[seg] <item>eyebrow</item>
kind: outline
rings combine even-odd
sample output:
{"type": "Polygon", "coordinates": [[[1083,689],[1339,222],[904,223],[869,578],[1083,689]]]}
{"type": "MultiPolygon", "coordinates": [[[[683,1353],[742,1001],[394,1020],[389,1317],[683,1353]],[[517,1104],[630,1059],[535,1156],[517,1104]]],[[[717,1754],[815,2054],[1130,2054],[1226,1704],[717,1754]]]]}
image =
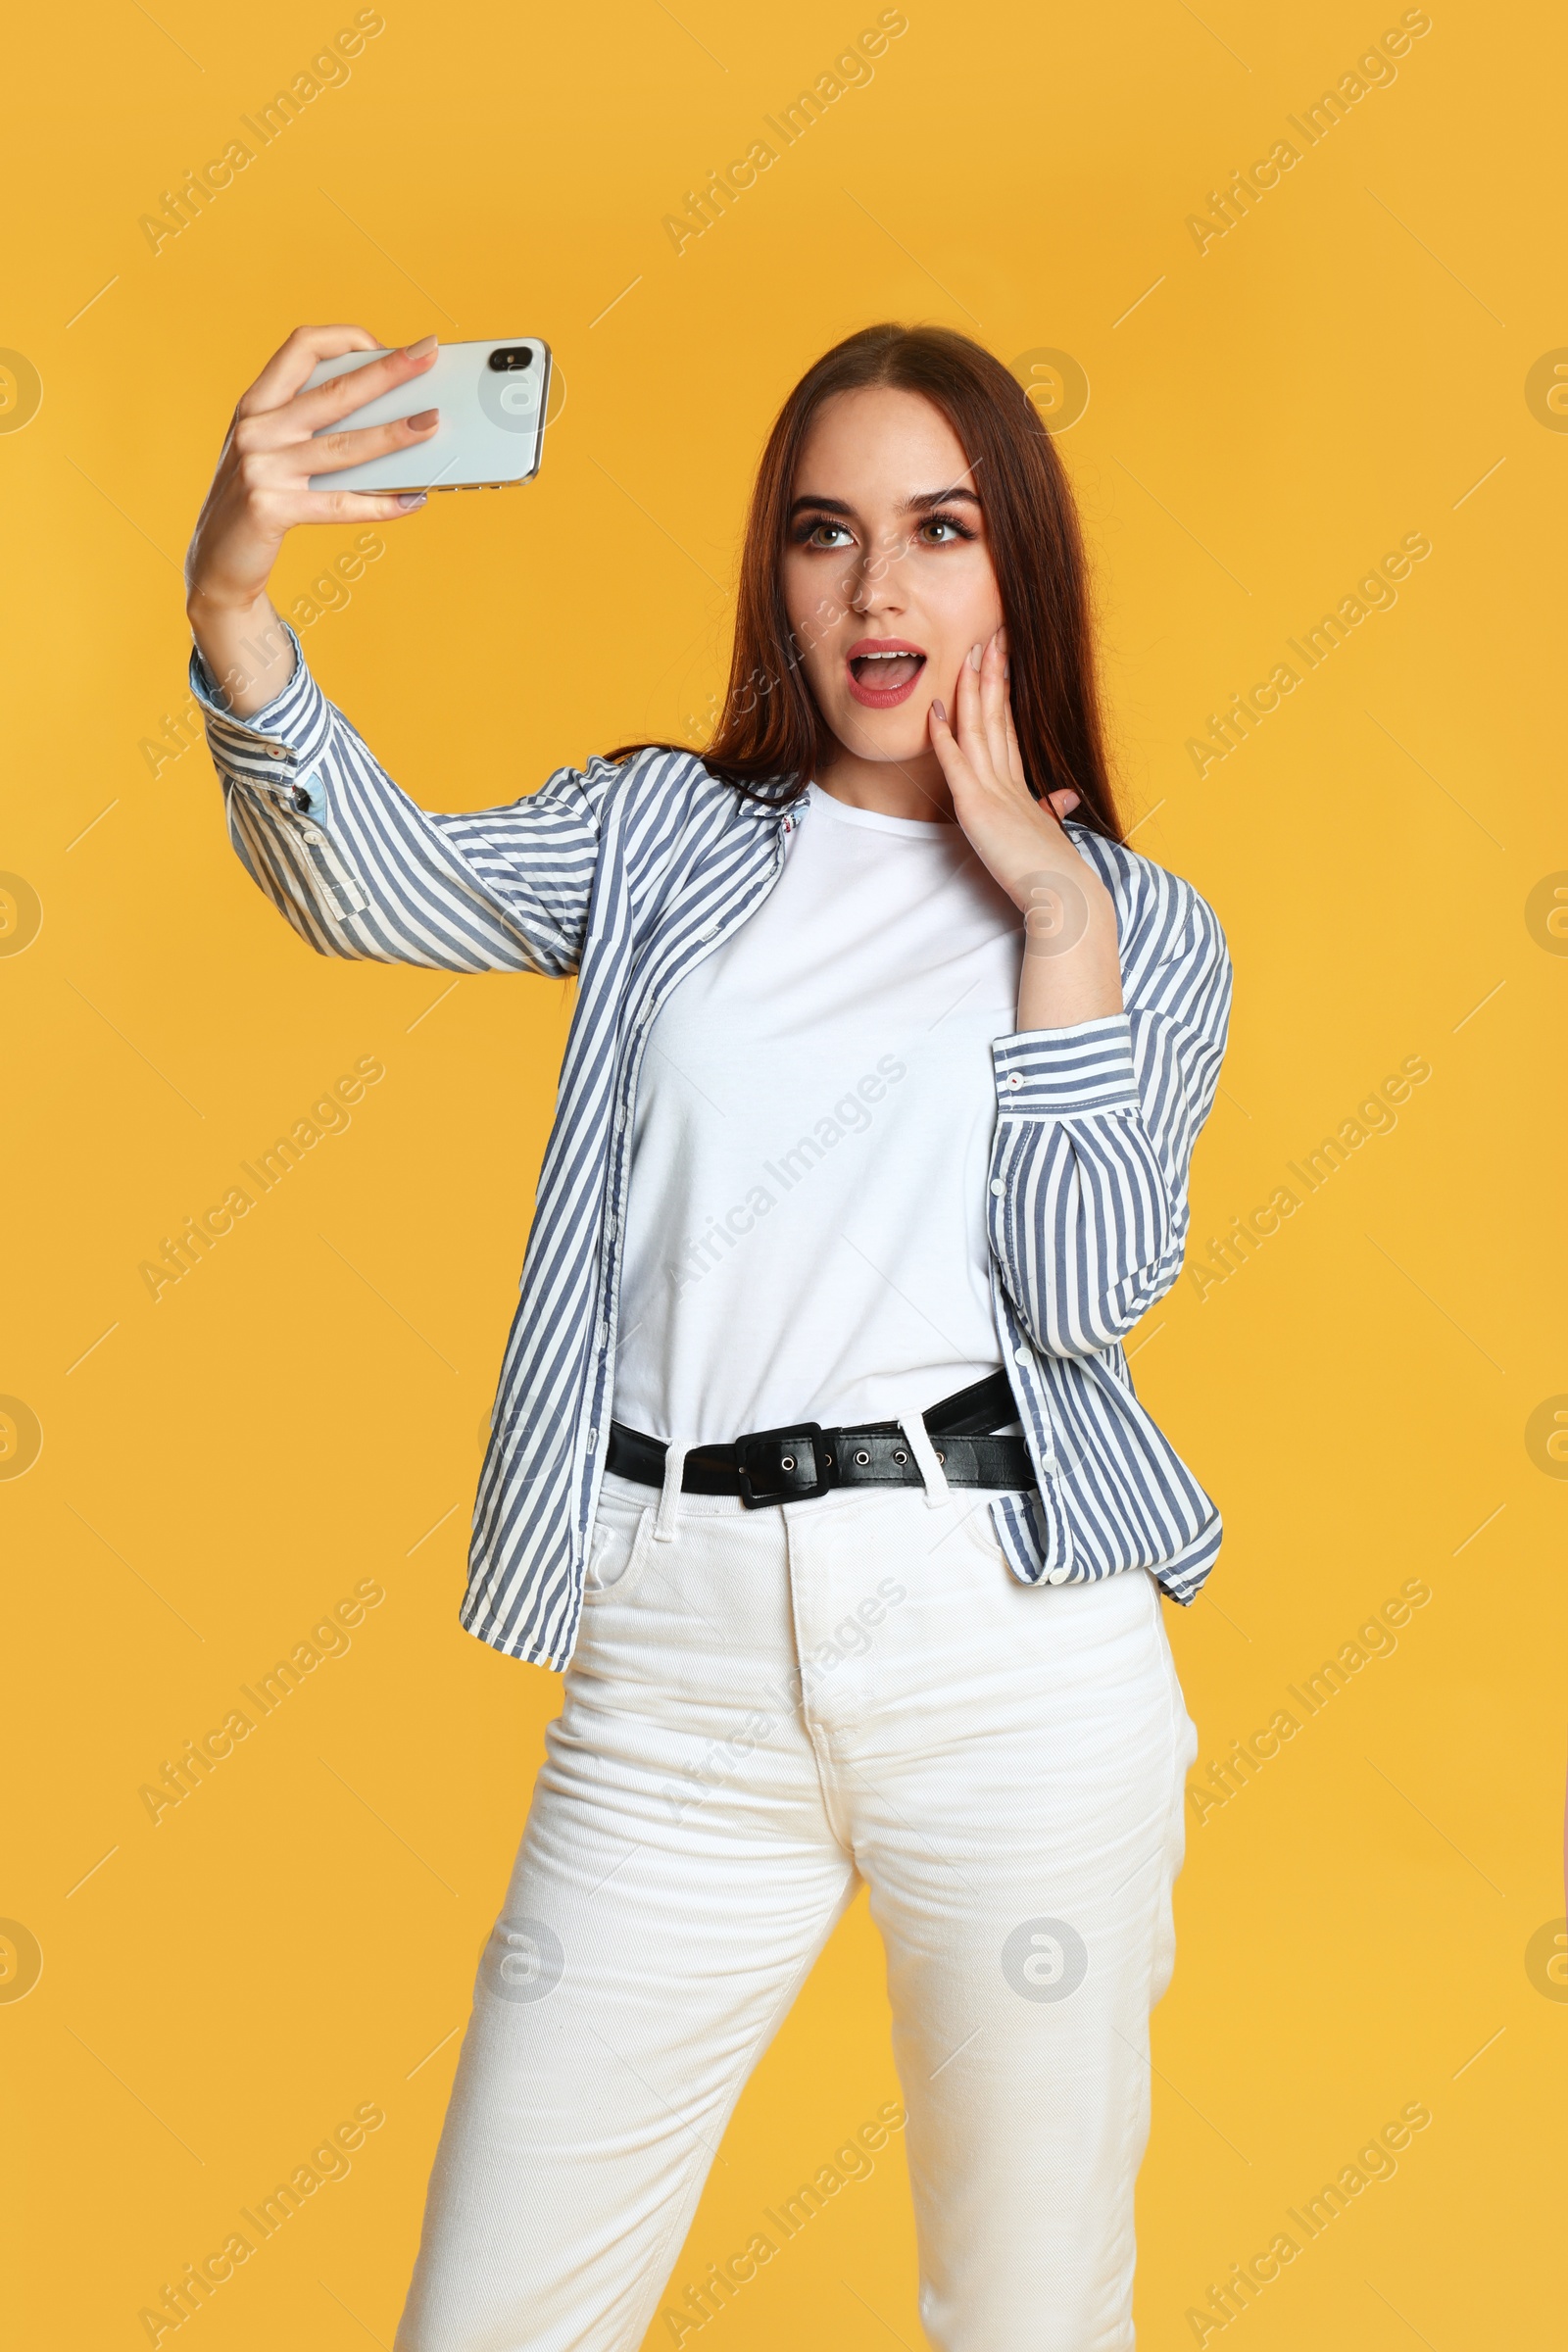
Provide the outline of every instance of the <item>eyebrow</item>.
{"type": "MultiPolygon", "coordinates": [[[[906,500],[903,511],[910,514],[932,512],[935,508],[963,501],[979,510],[981,502],[971,490],[954,486],[941,491],[915,494],[906,500]]],[[[793,500],[789,512],[791,518],[804,510],[810,509],[853,517],[857,512],[849,503],[838,499],[808,494],[793,500]]]]}

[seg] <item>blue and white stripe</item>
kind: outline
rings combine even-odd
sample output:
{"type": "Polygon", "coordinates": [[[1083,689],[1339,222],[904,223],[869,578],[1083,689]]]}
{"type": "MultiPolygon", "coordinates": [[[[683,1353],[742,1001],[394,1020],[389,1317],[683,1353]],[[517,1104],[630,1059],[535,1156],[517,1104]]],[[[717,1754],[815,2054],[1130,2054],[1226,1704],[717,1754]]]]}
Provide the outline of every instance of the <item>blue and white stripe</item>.
{"type": "MultiPolygon", "coordinates": [[[[318,954],[450,969],[577,974],[576,1005],[476,1504],[463,1625],[502,1652],[558,1669],[572,1655],[612,1400],[633,1109],[641,1057],[656,1015],[679,980],[753,915],[781,871],[791,812],[739,795],[688,753],[646,753],[619,766],[596,758],[507,806],[454,816],[416,808],[311,677],[295,638],[296,673],[278,698],[246,722],[221,711],[198,656],[190,664],[237,852],[257,884],[318,954]]],[[[1123,847],[1069,824],[1073,843],[1112,891],[1119,922],[1126,1011],[1065,1030],[1017,1033],[997,1040],[990,1211],[997,1328],[1041,1489],[992,1504],[999,1541],[1021,1581],[1081,1582],[1145,1565],[1180,1602],[1193,1599],[1220,1547],[1219,1513],[1136,1397],[1120,1341],[1177,1278],[1185,1247],[1189,1157],[1216,1089],[1229,1013],[1230,962],[1217,919],[1191,886],[1123,847]]]]}

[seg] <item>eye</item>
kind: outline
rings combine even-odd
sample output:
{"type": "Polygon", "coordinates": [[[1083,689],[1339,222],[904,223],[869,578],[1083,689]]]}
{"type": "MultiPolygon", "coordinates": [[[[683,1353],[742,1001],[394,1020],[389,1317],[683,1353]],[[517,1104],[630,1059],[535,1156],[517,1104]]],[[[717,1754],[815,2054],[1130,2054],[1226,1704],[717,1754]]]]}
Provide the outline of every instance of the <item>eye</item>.
{"type": "Polygon", "coordinates": [[[832,551],[852,543],[852,535],[847,526],[838,521],[819,516],[816,520],[804,522],[799,528],[797,534],[798,544],[832,551]],[[823,534],[835,535],[824,538],[823,534]]]}
{"type": "Polygon", "coordinates": [[[938,546],[951,544],[956,541],[973,539],[974,533],[951,514],[934,514],[925,518],[920,527],[922,542],[927,545],[938,546]]]}

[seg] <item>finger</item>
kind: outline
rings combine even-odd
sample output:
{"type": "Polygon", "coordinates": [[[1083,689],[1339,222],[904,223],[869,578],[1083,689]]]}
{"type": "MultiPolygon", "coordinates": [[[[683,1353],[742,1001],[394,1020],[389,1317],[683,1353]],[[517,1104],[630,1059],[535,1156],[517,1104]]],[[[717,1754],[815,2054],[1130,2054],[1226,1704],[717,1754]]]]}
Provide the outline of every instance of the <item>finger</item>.
{"type": "MultiPolygon", "coordinates": [[[[332,434],[326,429],[333,420],[329,417],[318,419],[321,438],[315,438],[309,405],[316,395],[303,395],[275,410],[237,417],[232,430],[232,447],[241,458],[290,451],[307,455],[314,470],[318,457],[328,445],[364,440],[361,457],[382,454],[383,449],[407,446],[408,428],[420,418],[413,438],[426,438],[440,417],[438,409],[416,411],[416,416],[389,419],[384,425],[355,427],[348,433],[332,434]],[[368,445],[370,437],[378,434],[400,436],[373,447],[368,445]]],[[[356,379],[372,372],[368,368],[356,372],[356,379]]]]}
{"type": "Polygon", "coordinates": [[[1004,733],[1007,747],[1009,776],[1017,784],[1028,790],[1028,779],[1018,740],[1011,699],[1010,676],[1010,641],[1008,631],[1004,623],[998,633],[998,642],[1003,661],[1004,733]]]}
{"type": "Polygon", "coordinates": [[[1047,803],[1058,820],[1065,818],[1071,810],[1079,806],[1081,797],[1076,790],[1069,788],[1059,788],[1046,795],[1047,803]]]}
{"type": "Polygon", "coordinates": [[[338,470],[427,441],[437,428],[440,413],[433,409],[381,425],[325,433],[289,446],[286,451],[277,453],[286,479],[297,479],[302,472],[307,475],[338,470]]]}
{"type": "Polygon", "coordinates": [[[957,742],[973,765],[985,760],[985,739],[980,708],[979,668],[984,647],[977,642],[961,663],[956,690],[957,742]]]}
{"type": "Polygon", "coordinates": [[[291,522],[336,522],[399,520],[426,505],[426,492],[379,493],[339,491],[309,493],[290,503],[299,509],[287,518],[291,522]]]}
{"type": "Polygon", "coordinates": [[[993,772],[1001,781],[1008,777],[1009,769],[1005,718],[1006,694],[1004,673],[1004,667],[998,630],[985,645],[980,675],[980,710],[988,759],[993,772]]]}
{"type": "Polygon", "coordinates": [[[417,343],[391,351],[383,358],[347,370],[318,386],[298,393],[288,405],[288,414],[302,430],[315,430],[345,416],[420,375],[433,366],[439,349],[436,337],[429,335],[417,343]]]}
{"type": "Polygon", "coordinates": [[[318,361],[351,352],[381,349],[378,339],[357,324],[297,327],[271,359],[239,402],[239,414],[253,414],[281,405],[296,393],[318,361]]]}
{"type": "Polygon", "coordinates": [[[1012,781],[1022,789],[1028,790],[1028,780],[1017,736],[1009,690],[1004,705],[1005,735],[1008,759],[1008,771],[1012,781]]]}
{"type": "Polygon", "coordinates": [[[974,770],[949,721],[944,704],[934,699],[927,713],[931,743],[950,788],[975,782],[974,770]]]}

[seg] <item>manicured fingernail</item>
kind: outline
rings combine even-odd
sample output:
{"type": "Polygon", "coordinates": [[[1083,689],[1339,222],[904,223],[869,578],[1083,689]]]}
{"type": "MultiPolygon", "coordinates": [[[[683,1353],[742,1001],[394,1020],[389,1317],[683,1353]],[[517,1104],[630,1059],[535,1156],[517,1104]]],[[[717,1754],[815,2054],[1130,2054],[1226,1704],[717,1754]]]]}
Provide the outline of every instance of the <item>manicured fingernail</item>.
{"type": "Polygon", "coordinates": [[[437,409],[432,409],[413,415],[406,420],[411,428],[422,431],[433,427],[438,420],[439,413],[437,409]]]}
{"type": "Polygon", "coordinates": [[[970,666],[977,671],[982,667],[983,650],[981,643],[977,642],[971,647],[968,659],[970,666]]]}
{"type": "Polygon", "coordinates": [[[405,348],[404,356],[412,360],[421,360],[436,350],[438,338],[431,334],[405,348]]]}
{"type": "Polygon", "coordinates": [[[420,507],[426,503],[426,493],[420,492],[400,494],[396,503],[401,509],[410,510],[420,507]]]}
{"type": "Polygon", "coordinates": [[[947,717],[944,704],[939,700],[933,699],[930,709],[939,721],[945,724],[947,717]]]}

